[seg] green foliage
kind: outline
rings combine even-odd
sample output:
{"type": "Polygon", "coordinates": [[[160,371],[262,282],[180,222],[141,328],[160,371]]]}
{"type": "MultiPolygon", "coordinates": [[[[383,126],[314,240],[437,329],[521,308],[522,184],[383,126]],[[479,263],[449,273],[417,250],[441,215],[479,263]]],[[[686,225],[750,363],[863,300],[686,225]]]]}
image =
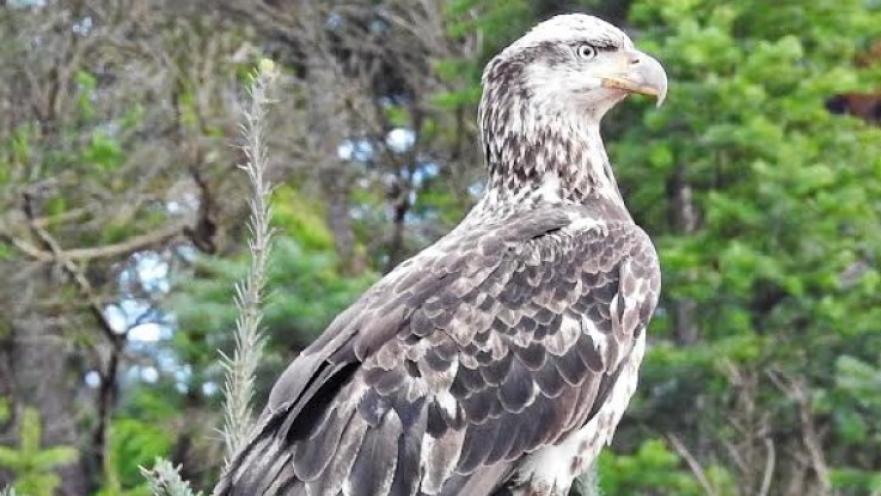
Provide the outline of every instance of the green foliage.
{"type": "MultiPolygon", "coordinates": [[[[727,363],[760,371],[780,369],[808,378],[823,410],[835,421],[832,443],[851,448],[831,451],[831,458],[848,468],[833,477],[841,484],[868,489],[874,476],[852,477],[855,465],[868,469],[865,460],[879,456],[878,445],[859,437],[878,431],[872,410],[881,397],[873,369],[864,360],[878,358],[880,324],[877,269],[865,262],[879,256],[881,132],[858,120],[830,114],[823,105],[835,93],[865,88],[866,75],[876,70],[856,67],[852,60],[863,42],[881,37],[881,12],[866,10],[861,0],[801,2],[778,6],[759,1],[665,0],[633,2],[629,17],[641,31],[637,43],[665,63],[671,80],[668,102],[662,110],[641,112],[642,104],[630,105],[612,119],[611,153],[630,206],[659,244],[665,286],[661,312],[649,333],[657,338],[673,338],[672,305],[685,298],[696,302],[695,324],[701,331],[700,341],[685,349],[658,343],[649,349],[637,415],[655,428],[683,429],[716,443],[735,441],[729,430],[715,422],[729,416],[727,363]],[[690,186],[699,217],[696,231],[685,234],[669,221],[675,207],[667,189],[676,174],[690,186]],[[708,403],[699,417],[674,415],[673,405],[694,403],[696,395],[708,403]]],[[[765,381],[755,401],[782,427],[791,423],[788,406],[779,404],[779,390],[765,381]]]]}
{"type": "Polygon", "coordinates": [[[62,480],[52,470],[56,467],[71,463],[77,459],[77,452],[73,447],[60,446],[44,448],[41,446],[42,432],[39,412],[32,408],[24,408],[19,428],[19,446],[15,448],[0,446],[0,467],[11,471],[15,478],[15,487],[24,494],[31,496],[51,496],[62,480]]]}
{"type": "Polygon", "coordinates": [[[841,355],[836,361],[836,370],[835,381],[837,390],[848,396],[864,408],[871,409],[881,413],[881,393],[881,367],[875,366],[848,355],[841,355]]]}
{"type": "Polygon", "coordinates": [[[481,91],[479,82],[484,63],[494,54],[495,49],[520,35],[523,31],[529,28],[534,19],[528,2],[521,0],[510,1],[505,0],[478,1],[474,0],[457,0],[446,3],[445,16],[448,20],[447,27],[448,34],[454,38],[477,34],[484,38],[484,50],[477,59],[449,58],[434,60],[433,67],[437,74],[451,89],[436,93],[433,98],[434,104],[443,109],[450,110],[465,107],[473,107],[479,102],[481,91]]]}
{"type": "Polygon", "coordinates": [[[82,158],[84,162],[92,165],[103,171],[109,171],[118,168],[124,158],[123,152],[118,141],[107,135],[104,132],[96,131],[92,136],[89,144],[84,151],[82,158]]]}
{"type": "Polygon", "coordinates": [[[31,146],[32,134],[32,127],[29,125],[21,125],[12,129],[8,136],[3,137],[2,141],[0,141],[0,186],[5,185],[11,178],[14,170],[30,162],[33,151],[31,146]]]}
{"type": "MultiPolygon", "coordinates": [[[[268,350],[264,365],[275,369],[283,366],[289,359],[290,350],[302,349],[322,331],[335,316],[355,300],[377,277],[370,271],[356,277],[344,274],[334,249],[333,237],[326,225],[322,206],[289,187],[280,187],[275,191],[272,223],[276,230],[268,267],[268,278],[263,323],[272,346],[268,350]]],[[[244,276],[247,266],[246,258],[203,257],[198,260],[195,276],[183,282],[183,291],[178,292],[171,302],[181,329],[174,337],[175,348],[186,362],[196,365],[195,381],[216,380],[215,358],[206,350],[231,349],[230,332],[236,317],[235,309],[229,304],[233,296],[233,284],[244,276]]],[[[259,392],[264,393],[269,384],[260,383],[259,392]]],[[[273,371],[268,379],[272,379],[279,371],[273,371]]]]}
{"type": "MultiPolygon", "coordinates": [[[[269,264],[269,277],[265,321],[269,334],[286,346],[302,347],[316,337],[332,319],[355,299],[377,277],[370,273],[354,278],[341,274],[336,256],[332,251],[305,249],[297,239],[278,235],[269,264]]],[[[228,329],[235,317],[235,313],[226,302],[232,297],[231,281],[238,280],[246,268],[245,261],[232,261],[206,258],[199,263],[199,278],[186,282],[187,292],[176,297],[173,305],[178,311],[178,318],[184,332],[174,337],[183,350],[192,349],[193,355],[186,353],[188,359],[199,360],[204,344],[199,344],[206,337],[218,345],[225,339],[223,330],[228,329]]]]}
{"type": "Polygon", "coordinates": [[[276,281],[276,285],[267,302],[267,322],[286,322],[288,326],[301,329],[307,334],[303,337],[310,341],[340,312],[346,307],[375,280],[376,276],[370,273],[354,278],[341,276],[337,269],[337,260],[333,253],[311,253],[301,248],[295,241],[288,239],[280,239],[278,243],[279,255],[270,273],[271,281],[276,281]]]}
{"type": "Polygon", "coordinates": [[[77,84],[78,93],[77,96],[77,104],[78,110],[82,118],[87,121],[95,117],[95,110],[93,102],[94,95],[97,85],[97,80],[95,76],[84,70],[77,71],[75,79],[77,84]]]}
{"type": "Polygon", "coordinates": [[[121,117],[120,124],[124,130],[131,130],[136,128],[142,121],[146,112],[143,105],[140,103],[136,103],[121,117]]]}
{"type": "MultiPolygon", "coordinates": [[[[11,413],[10,403],[9,399],[3,396],[0,396],[0,424],[5,424],[9,420],[11,413]]],[[[0,337],[2,337],[1,333],[0,337]]]]}
{"type": "Polygon", "coordinates": [[[213,426],[179,426],[181,413],[185,408],[185,403],[171,384],[161,381],[154,386],[137,388],[127,394],[111,422],[108,438],[109,444],[106,454],[101,496],[146,496],[151,494],[140,468],[153,464],[156,459],[168,455],[174,451],[181,436],[210,436],[214,434],[213,426]]]}
{"type": "Polygon", "coordinates": [[[327,227],[324,220],[326,214],[321,203],[309,198],[303,193],[289,186],[282,186],[274,190],[273,199],[272,224],[300,243],[304,249],[319,251],[333,249],[333,235],[327,227]]]}
{"type": "Polygon", "coordinates": [[[509,1],[501,0],[480,1],[476,0],[453,0],[446,4],[446,16],[449,21],[447,27],[448,34],[453,37],[458,37],[478,31],[487,36],[487,46],[493,47],[517,37],[527,28],[532,20],[529,3],[522,0],[509,1]]]}
{"type": "MultiPolygon", "coordinates": [[[[840,355],[835,362],[834,386],[824,393],[818,400],[817,409],[831,415],[834,428],[844,449],[857,449],[866,444],[881,445],[881,403],[881,361],[876,361],[877,365],[850,355],[840,355]]],[[[876,467],[861,466],[852,462],[833,470],[831,476],[834,487],[859,493],[874,493],[881,490],[881,474],[876,467]]]]}
{"type": "Polygon", "coordinates": [[[864,470],[848,468],[840,468],[832,471],[831,475],[833,486],[837,488],[846,490],[857,491],[856,494],[877,494],[881,489],[881,473],[864,470]]]}
{"type": "Polygon", "coordinates": [[[110,462],[113,466],[113,474],[119,487],[136,487],[142,484],[143,480],[139,468],[146,465],[158,457],[168,454],[173,447],[174,433],[162,425],[152,421],[147,421],[135,418],[121,418],[112,423],[110,437],[111,441],[110,456],[110,462]]]}
{"type": "MultiPolygon", "coordinates": [[[[705,494],[704,490],[689,472],[680,469],[681,461],[677,455],[669,450],[662,440],[653,439],[644,441],[633,455],[617,455],[608,450],[602,453],[599,459],[600,486],[603,495],[657,494],[659,490],[663,490],[663,494],[674,494],[678,496],[700,496],[705,494]]],[[[737,494],[736,489],[728,475],[719,467],[712,467],[707,476],[720,496],[737,494]]]]}

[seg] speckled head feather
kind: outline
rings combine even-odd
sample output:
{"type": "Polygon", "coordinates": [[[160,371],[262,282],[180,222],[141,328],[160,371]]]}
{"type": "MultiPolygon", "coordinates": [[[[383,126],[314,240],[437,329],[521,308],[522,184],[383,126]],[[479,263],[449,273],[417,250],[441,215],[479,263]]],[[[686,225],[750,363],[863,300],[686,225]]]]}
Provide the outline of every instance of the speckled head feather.
{"type": "Polygon", "coordinates": [[[637,60],[650,58],[634,49],[632,41],[619,29],[595,17],[579,14],[557,16],[538,25],[491,60],[482,77],[484,89],[479,112],[481,138],[490,175],[490,200],[505,202],[536,196],[533,191],[568,202],[583,203],[591,195],[619,203],[623,207],[599,133],[600,121],[607,111],[626,96],[627,92],[605,86],[605,78],[615,75],[637,60]]]}

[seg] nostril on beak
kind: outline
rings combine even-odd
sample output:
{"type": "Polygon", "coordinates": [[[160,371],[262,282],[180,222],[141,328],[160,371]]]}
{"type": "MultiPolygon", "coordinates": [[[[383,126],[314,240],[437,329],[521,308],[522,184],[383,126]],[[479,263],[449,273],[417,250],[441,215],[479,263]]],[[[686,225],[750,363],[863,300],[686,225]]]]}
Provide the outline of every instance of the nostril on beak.
{"type": "Polygon", "coordinates": [[[639,57],[638,57],[635,56],[630,59],[630,64],[632,65],[636,65],[640,63],[641,61],[639,57]]]}

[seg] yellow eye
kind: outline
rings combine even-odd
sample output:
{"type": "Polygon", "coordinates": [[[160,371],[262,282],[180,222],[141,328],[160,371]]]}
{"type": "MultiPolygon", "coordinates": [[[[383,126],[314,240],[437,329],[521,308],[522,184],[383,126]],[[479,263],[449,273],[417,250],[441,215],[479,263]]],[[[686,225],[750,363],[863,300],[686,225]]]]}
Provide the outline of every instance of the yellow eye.
{"type": "Polygon", "coordinates": [[[587,43],[582,43],[576,47],[576,52],[579,57],[587,60],[595,58],[597,54],[597,51],[595,47],[587,43]]]}

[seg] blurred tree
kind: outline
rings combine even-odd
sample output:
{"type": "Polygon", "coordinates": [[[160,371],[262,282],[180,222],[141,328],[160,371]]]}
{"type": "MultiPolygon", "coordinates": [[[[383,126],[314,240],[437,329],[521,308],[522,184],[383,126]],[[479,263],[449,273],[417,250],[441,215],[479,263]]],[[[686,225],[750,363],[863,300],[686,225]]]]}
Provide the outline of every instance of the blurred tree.
{"type": "MultiPolygon", "coordinates": [[[[70,2],[13,2],[0,5],[0,105],[4,109],[0,127],[0,268],[7,277],[0,296],[0,393],[16,406],[34,405],[41,413],[47,443],[75,446],[82,451],[78,463],[62,467],[60,494],[79,495],[93,491],[106,475],[113,412],[136,364],[146,358],[131,342],[147,326],[164,325],[154,303],[164,290],[156,280],[142,277],[144,268],[167,268],[178,260],[181,246],[212,250],[217,242],[215,217],[236,204],[217,205],[212,199],[236,188],[221,180],[237,159],[229,154],[224,129],[236,130],[231,105],[218,105],[238,91],[232,51],[239,47],[235,30],[206,31],[208,15],[167,2],[74,1],[70,2]],[[196,46],[207,47],[198,60],[196,46]]],[[[0,471],[0,481],[9,481],[10,473],[0,471]]]]}
{"type": "Polygon", "coordinates": [[[604,452],[599,459],[599,468],[602,489],[600,494],[624,495],[629,494],[673,494],[685,496],[692,495],[697,496],[706,494],[729,495],[736,494],[734,483],[725,471],[719,467],[712,467],[702,481],[704,485],[694,478],[691,473],[681,467],[681,458],[671,451],[662,440],[651,439],[643,442],[634,454],[614,456],[611,452],[604,452]]]}
{"type": "Polygon", "coordinates": [[[10,470],[14,473],[16,478],[15,487],[24,494],[36,496],[51,496],[61,482],[60,477],[52,471],[57,467],[73,462],[77,457],[77,452],[74,448],[66,446],[42,447],[42,432],[39,412],[32,408],[25,408],[22,414],[19,431],[20,444],[17,449],[0,446],[0,466],[10,470]]]}
{"type": "MultiPolygon", "coordinates": [[[[651,334],[656,342],[648,357],[641,397],[618,446],[636,443],[644,430],[678,433],[705,465],[722,464],[734,476],[739,494],[830,494],[835,466],[877,471],[877,443],[847,444],[833,419],[850,409],[845,403],[821,401],[835,387],[836,367],[847,354],[874,360],[880,348],[877,262],[881,247],[878,193],[881,186],[881,132],[857,120],[829,114],[823,103],[836,92],[867,90],[881,78],[881,67],[856,64],[857,55],[881,35],[881,12],[863,1],[766,3],[749,1],[665,0],[633,3],[629,17],[640,30],[640,44],[665,62],[672,80],[668,106],[641,117],[635,107],[610,120],[610,132],[619,135],[611,152],[632,209],[657,240],[665,274],[664,302],[651,334]]],[[[861,495],[868,487],[849,490],[861,495]]]]}

